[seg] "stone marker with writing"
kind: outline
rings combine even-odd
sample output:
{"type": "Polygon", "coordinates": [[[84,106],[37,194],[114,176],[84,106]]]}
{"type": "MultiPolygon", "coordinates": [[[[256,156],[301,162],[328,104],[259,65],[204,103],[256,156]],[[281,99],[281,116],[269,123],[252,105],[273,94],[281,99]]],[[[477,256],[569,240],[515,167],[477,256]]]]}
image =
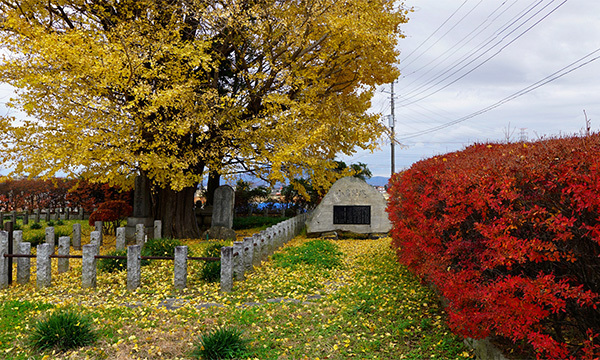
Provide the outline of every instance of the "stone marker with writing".
{"type": "Polygon", "coordinates": [[[307,235],[312,236],[334,231],[341,231],[365,234],[385,234],[392,228],[386,210],[387,203],[382,194],[362,180],[354,177],[344,177],[334,184],[307,221],[307,235]]]}

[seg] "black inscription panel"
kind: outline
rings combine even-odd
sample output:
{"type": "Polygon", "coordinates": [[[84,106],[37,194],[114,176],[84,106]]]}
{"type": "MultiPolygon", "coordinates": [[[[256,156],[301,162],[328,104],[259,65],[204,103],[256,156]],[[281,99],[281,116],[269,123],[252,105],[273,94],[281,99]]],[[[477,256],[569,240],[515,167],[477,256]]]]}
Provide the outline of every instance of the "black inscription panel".
{"type": "Polygon", "coordinates": [[[333,206],[333,224],[341,224],[364,225],[371,225],[371,206],[353,206],[333,206]]]}

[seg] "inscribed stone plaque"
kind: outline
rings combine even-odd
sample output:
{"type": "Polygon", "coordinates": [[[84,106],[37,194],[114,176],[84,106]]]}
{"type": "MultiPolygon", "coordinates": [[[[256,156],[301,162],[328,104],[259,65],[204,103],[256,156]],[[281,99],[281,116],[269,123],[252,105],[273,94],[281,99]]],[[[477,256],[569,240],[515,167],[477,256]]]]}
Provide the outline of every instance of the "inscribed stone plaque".
{"type": "Polygon", "coordinates": [[[362,180],[354,177],[345,177],[335,183],[311,215],[307,221],[307,234],[313,236],[332,231],[342,231],[366,234],[380,234],[387,233],[392,227],[385,210],[387,203],[382,194],[362,180]]]}
{"type": "Polygon", "coordinates": [[[371,206],[345,206],[333,205],[333,224],[343,224],[366,225],[370,225],[371,221],[371,206]]]}

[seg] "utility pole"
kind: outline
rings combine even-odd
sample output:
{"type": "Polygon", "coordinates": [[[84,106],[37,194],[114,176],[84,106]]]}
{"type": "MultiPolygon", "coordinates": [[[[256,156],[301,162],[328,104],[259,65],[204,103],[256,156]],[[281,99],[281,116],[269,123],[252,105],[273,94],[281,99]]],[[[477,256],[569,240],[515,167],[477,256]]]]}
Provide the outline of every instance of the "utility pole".
{"type": "Polygon", "coordinates": [[[391,84],[391,115],[389,118],[389,124],[391,131],[391,176],[393,176],[395,172],[395,119],[394,96],[394,80],[391,84]]]}

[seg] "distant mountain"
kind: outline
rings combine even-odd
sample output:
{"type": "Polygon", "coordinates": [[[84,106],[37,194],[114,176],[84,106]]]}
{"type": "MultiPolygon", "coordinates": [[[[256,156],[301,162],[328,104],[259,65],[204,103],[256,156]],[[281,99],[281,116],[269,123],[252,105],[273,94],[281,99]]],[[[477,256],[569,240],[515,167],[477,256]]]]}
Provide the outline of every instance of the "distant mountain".
{"type": "Polygon", "coordinates": [[[384,186],[388,184],[389,179],[388,177],[380,176],[375,176],[371,178],[366,180],[367,183],[373,186],[384,186]]]}

